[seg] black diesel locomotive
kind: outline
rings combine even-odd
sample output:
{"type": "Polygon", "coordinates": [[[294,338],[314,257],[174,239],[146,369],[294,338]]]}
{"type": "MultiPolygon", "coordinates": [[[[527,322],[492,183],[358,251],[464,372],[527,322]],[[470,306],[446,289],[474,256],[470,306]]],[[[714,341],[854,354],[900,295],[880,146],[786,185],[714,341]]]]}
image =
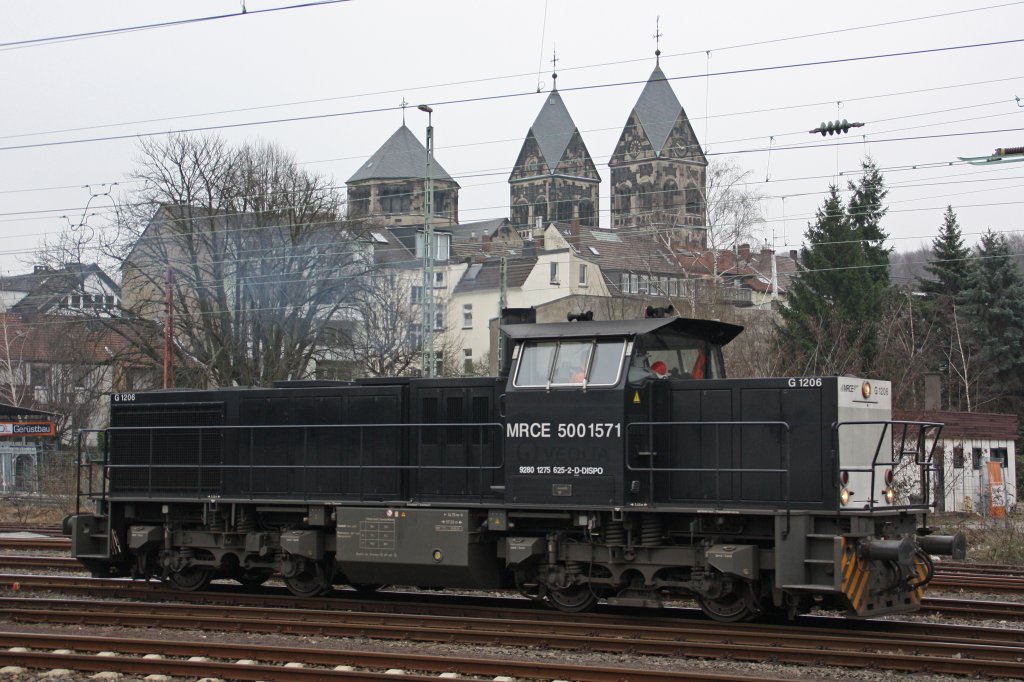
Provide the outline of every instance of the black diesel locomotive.
{"type": "Polygon", "coordinates": [[[217,577],[255,586],[276,575],[297,595],[316,595],[343,584],[367,591],[386,584],[442,588],[512,588],[563,611],[585,610],[601,599],[614,604],[657,605],[667,598],[694,596],[712,619],[736,620],[768,613],[798,614],[817,604],[864,616],[915,610],[933,571],[929,554],[964,555],[963,536],[935,536],[926,525],[931,458],[923,443],[942,425],[891,421],[890,384],[843,377],[726,379],[721,350],[742,328],[704,320],[658,319],[503,325],[506,364],[499,378],[373,379],[351,382],[287,382],[270,387],[115,394],[99,450],[80,459],[81,500],[91,508],[66,520],[75,556],[97,575],[157,576],[186,591],[201,588],[217,577]]]}

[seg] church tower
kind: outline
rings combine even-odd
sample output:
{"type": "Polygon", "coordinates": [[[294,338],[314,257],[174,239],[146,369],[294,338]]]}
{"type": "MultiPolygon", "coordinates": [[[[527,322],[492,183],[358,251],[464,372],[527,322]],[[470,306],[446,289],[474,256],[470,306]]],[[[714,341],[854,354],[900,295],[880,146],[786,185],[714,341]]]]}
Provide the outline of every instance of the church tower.
{"type": "Polygon", "coordinates": [[[658,63],[653,71],[629,117],[610,160],[612,195],[612,228],[646,227],[681,238],[696,247],[706,247],[706,227],[705,194],[707,161],[688,118],[658,63]]]}
{"type": "Polygon", "coordinates": [[[527,135],[509,179],[512,224],[521,234],[537,224],[539,218],[542,224],[551,221],[571,222],[577,219],[581,226],[598,227],[599,192],[601,180],[593,161],[572,118],[569,114],[557,89],[557,74],[553,74],[553,86],[527,135]]]}
{"type": "MultiPolygon", "coordinates": [[[[424,188],[427,152],[425,147],[404,123],[401,127],[371,156],[347,182],[348,218],[355,220],[368,220],[388,225],[423,225],[424,211],[424,188]]],[[[448,227],[458,224],[458,184],[434,158],[433,169],[434,199],[433,203],[435,227],[448,227]]]]}

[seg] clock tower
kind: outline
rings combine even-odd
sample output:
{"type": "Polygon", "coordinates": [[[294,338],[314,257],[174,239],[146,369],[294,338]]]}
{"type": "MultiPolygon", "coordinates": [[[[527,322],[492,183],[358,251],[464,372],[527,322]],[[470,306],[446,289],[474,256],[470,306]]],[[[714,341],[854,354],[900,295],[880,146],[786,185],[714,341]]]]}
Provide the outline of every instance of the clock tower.
{"type": "Polygon", "coordinates": [[[610,160],[612,199],[612,228],[643,227],[682,239],[698,248],[706,247],[706,223],[705,196],[707,160],[688,118],[660,66],[656,66],[630,114],[610,160]]]}

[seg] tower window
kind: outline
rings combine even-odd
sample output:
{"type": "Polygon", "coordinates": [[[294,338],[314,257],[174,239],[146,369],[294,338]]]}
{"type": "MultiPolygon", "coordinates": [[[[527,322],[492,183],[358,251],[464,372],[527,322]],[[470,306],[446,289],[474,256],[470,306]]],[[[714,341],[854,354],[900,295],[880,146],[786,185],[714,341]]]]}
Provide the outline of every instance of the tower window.
{"type": "Polygon", "coordinates": [[[594,205],[592,201],[587,199],[579,201],[578,210],[579,221],[581,225],[591,227],[596,227],[594,205]]]}
{"type": "Polygon", "coordinates": [[[700,203],[701,205],[699,190],[695,187],[691,187],[686,190],[686,213],[691,214],[700,214],[700,203]]]}

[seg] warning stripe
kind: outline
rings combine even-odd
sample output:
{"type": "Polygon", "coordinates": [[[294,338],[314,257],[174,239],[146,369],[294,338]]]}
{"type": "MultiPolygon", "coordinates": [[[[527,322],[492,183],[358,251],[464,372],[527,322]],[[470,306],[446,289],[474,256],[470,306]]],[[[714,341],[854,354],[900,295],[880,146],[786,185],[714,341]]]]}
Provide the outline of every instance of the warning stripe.
{"type": "Polygon", "coordinates": [[[925,587],[923,583],[928,573],[928,567],[925,561],[922,557],[915,555],[914,560],[914,567],[917,577],[917,581],[919,585],[912,593],[912,597],[917,604],[923,599],[925,591],[925,587]]]}
{"type": "Polygon", "coordinates": [[[862,613],[869,593],[867,586],[869,582],[870,574],[869,566],[858,557],[853,543],[848,544],[846,538],[842,539],[842,591],[849,601],[851,606],[856,613],[862,613]]]}

